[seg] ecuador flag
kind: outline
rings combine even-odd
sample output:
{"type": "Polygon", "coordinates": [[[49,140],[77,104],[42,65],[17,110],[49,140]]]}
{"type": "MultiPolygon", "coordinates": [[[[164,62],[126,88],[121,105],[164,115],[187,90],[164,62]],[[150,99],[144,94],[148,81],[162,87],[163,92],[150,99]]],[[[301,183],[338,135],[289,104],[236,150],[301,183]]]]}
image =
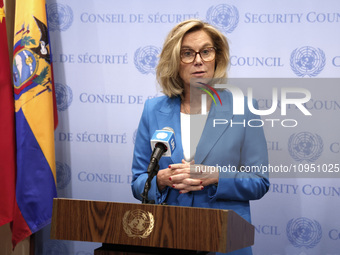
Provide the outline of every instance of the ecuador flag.
{"type": "Polygon", "coordinates": [[[17,205],[15,209],[12,227],[12,239],[14,247],[20,241],[50,223],[51,219],[53,198],[56,197],[56,173],[54,139],[54,131],[56,120],[54,116],[56,112],[55,105],[54,86],[53,82],[49,38],[47,24],[45,0],[16,0],[13,57],[13,76],[15,105],[16,127],[17,161],[16,197],[17,205]]]}

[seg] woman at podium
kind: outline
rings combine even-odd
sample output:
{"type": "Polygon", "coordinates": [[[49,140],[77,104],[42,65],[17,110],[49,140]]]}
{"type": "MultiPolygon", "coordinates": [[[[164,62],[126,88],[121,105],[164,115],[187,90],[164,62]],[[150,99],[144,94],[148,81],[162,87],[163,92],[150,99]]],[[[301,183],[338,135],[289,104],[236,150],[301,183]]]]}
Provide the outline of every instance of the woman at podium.
{"type": "MultiPolygon", "coordinates": [[[[230,60],[228,42],[224,35],[214,27],[207,23],[197,20],[187,20],[175,26],[165,40],[157,69],[157,79],[165,95],[146,101],[137,132],[135,144],[132,168],[133,177],[132,184],[132,190],[135,198],[142,200],[145,184],[151,171],[155,170],[154,176],[150,182],[147,201],[152,200],[157,204],[165,203],[169,205],[211,208],[233,210],[249,222],[251,221],[249,201],[262,198],[269,189],[268,173],[262,170],[268,163],[267,146],[262,126],[253,124],[262,120],[249,110],[246,98],[237,97],[233,90],[228,91],[215,84],[222,84],[227,75],[227,70],[230,60]],[[157,166],[150,170],[150,158],[156,157],[153,149],[150,145],[150,140],[156,144],[161,144],[167,150],[160,159],[156,158],[157,166]],[[161,130],[166,127],[165,131],[173,132],[174,140],[168,141],[161,130]],[[242,114],[235,114],[235,110],[243,110],[242,114]],[[244,104],[235,104],[236,100],[241,100],[244,104]]],[[[250,247],[227,254],[252,254],[250,247]]],[[[256,109],[257,104],[254,99],[253,104],[256,109]]]]}

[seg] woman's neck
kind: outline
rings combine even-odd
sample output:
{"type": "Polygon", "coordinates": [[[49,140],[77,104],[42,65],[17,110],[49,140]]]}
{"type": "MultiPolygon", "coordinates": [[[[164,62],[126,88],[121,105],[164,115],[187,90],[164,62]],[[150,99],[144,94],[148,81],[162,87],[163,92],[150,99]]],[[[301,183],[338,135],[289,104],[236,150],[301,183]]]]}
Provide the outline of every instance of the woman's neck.
{"type": "MultiPolygon", "coordinates": [[[[197,114],[202,112],[202,94],[204,94],[203,90],[192,88],[194,89],[185,89],[185,90],[182,97],[181,104],[181,111],[182,113],[191,114],[197,114]]],[[[210,109],[210,107],[212,100],[210,97],[207,97],[207,107],[206,111],[208,112],[210,109]]]]}

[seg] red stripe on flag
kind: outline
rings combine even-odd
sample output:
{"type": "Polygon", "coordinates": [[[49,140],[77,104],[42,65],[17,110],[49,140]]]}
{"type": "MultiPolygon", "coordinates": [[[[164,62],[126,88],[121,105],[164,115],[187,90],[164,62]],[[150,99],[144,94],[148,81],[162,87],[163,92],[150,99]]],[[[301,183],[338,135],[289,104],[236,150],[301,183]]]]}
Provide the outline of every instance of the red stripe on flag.
{"type": "Polygon", "coordinates": [[[18,243],[26,238],[32,234],[32,233],[29,228],[21,213],[16,201],[15,200],[14,210],[13,221],[11,225],[12,233],[12,238],[13,250],[18,243]]]}
{"type": "Polygon", "coordinates": [[[13,212],[15,197],[15,137],[14,110],[13,87],[11,81],[11,76],[9,56],[8,49],[5,17],[3,17],[4,9],[3,0],[0,0],[0,46],[1,44],[0,51],[0,139],[1,143],[0,150],[0,226],[12,221],[13,217],[13,212]]]}

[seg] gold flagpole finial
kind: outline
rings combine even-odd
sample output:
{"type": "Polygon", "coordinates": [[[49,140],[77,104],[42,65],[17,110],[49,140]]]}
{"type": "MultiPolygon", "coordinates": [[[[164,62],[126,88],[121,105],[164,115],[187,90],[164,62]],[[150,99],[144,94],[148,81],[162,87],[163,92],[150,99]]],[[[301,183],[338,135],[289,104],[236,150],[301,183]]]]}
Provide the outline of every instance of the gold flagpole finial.
{"type": "Polygon", "coordinates": [[[2,23],[3,19],[4,17],[5,19],[5,14],[4,5],[1,9],[0,7],[0,23],[2,23]]]}

